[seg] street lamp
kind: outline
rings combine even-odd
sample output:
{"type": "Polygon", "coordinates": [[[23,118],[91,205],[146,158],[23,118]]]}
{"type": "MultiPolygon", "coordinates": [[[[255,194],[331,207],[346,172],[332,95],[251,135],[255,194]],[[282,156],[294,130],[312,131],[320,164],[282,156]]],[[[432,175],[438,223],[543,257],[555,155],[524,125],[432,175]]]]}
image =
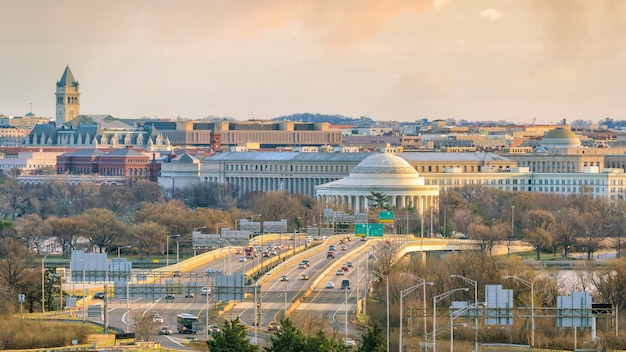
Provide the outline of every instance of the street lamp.
{"type": "MultiPolygon", "coordinates": [[[[474,289],[474,294],[476,309],[478,308],[477,286],[477,281],[468,278],[460,275],[454,275],[454,274],[449,277],[454,278],[459,278],[466,282],[467,283],[473,285],[474,289]]],[[[474,325],[475,333],[475,352],[479,352],[478,339],[478,317],[475,310],[474,314],[475,318],[475,327],[474,325]]]]}
{"type": "MultiPolygon", "coordinates": [[[[180,236],[180,234],[175,234],[171,235],[168,235],[166,238],[166,266],[169,266],[169,238],[177,238],[177,240],[180,236]]],[[[176,241],[177,247],[177,264],[179,256],[178,258],[179,253],[178,240],[176,241]]]]}
{"type": "Polygon", "coordinates": [[[469,289],[467,288],[458,288],[446,292],[442,294],[434,296],[433,299],[433,351],[436,352],[437,350],[436,341],[437,325],[437,321],[436,304],[454,293],[460,291],[469,291],[469,289]]]}
{"type": "MultiPolygon", "coordinates": [[[[386,280],[386,298],[387,328],[387,352],[389,352],[390,331],[389,320],[389,283],[388,276],[378,272],[372,269],[372,273],[377,275],[382,278],[386,280]]],[[[366,286],[369,285],[369,281],[366,285],[366,286]]]]}
{"type": "Polygon", "coordinates": [[[131,246],[129,245],[127,246],[118,246],[117,249],[117,258],[120,258],[120,250],[123,248],[131,248],[131,246]]]}
{"type": "MultiPolygon", "coordinates": [[[[419,283],[400,292],[400,324],[399,347],[399,352],[402,352],[403,348],[403,297],[409,294],[421,286],[423,287],[423,293],[424,315],[424,321],[426,318],[426,285],[433,285],[433,282],[425,282],[425,280],[413,275],[406,273],[401,273],[400,276],[409,276],[416,280],[419,283]]],[[[426,323],[424,323],[425,336],[426,338],[426,323]]]]}
{"type": "Polygon", "coordinates": [[[45,261],[48,256],[51,253],[46,253],[42,259],[41,269],[42,273],[41,280],[42,278],[42,296],[41,300],[42,304],[42,313],[45,313],[45,261]]]}
{"type": "Polygon", "coordinates": [[[531,289],[531,347],[535,346],[534,339],[535,341],[535,316],[534,293],[534,282],[523,279],[517,276],[512,276],[508,275],[503,277],[505,278],[503,279],[514,279],[523,284],[527,286],[531,289]]]}

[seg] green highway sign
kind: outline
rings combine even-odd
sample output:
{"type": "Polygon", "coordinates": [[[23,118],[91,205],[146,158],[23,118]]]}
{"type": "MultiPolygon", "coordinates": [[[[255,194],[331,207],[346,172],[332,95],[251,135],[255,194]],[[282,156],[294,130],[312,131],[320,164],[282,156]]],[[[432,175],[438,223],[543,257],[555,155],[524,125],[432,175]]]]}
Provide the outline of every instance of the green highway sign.
{"type": "Polygon", "coordinates": [[[386,223],[387,222],[393,222],[394,220],[394,212],[392,211],[381,211],[379,214],[379,221],[382,222],[386,223]]]}
{"type": "Polygon", "coordinates": [[[378,237],[382,237],[384,233],[384,231],[383,224],[369,224],[368,232],[368,236],[378,237]]]}
{"type": "Polygon", "coordinates": [[[363,237],[367,235],[367,224],[355,224],[355,236],[363,237]]]}
{"type": "Polygon", "coordinates": [[[371,237],[382,237],[384,233],[384,229],[383,224],[355,224],[355,236],[364,237],[366,236],[371,237]]]}

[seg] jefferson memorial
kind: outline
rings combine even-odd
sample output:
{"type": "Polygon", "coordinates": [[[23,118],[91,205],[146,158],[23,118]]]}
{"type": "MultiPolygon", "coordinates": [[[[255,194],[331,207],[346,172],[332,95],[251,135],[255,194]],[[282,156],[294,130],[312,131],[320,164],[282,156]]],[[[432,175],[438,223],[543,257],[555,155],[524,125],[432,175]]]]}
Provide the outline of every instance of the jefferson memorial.
{"type": "Polygon", "coordinates": [[[418,214],[423,214],[425,209],[438,206],[439,185],[425,185],[424,178],[419,176],[418,172],[405,160],[393,154],[387,153],[382,153],[369,156],[352,169],[347,177],[327,183],[315,186],[316,197],[321,199],[328,206],[336,205],[343,209],[353,209],[355,213],[367,212],[368,208],[368,197],[374,192],[380,193],[390,198],[390,206],[404,208],[411,207],[415,208],[418,214]]]}

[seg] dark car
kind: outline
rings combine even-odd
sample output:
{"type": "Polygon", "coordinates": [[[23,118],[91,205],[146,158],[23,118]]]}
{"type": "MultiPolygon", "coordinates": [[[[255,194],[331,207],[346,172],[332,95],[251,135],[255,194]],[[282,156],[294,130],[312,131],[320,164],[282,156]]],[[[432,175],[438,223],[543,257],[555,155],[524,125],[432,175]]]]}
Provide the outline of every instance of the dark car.
{"type": "Polygon", "coordinates": [[[105,297],[105,293],[103,292],[96,292],[93,297],[95,299],[104,299],[105,297]]]}
{"type": "Polygon", "coordinates": [[[173,276],[174,277],[180,277],[182,276],[181,271],[174,271],[173,276]]]}
{"type": "Polygon", "coordinates": [[[169,293],[165,295],[165,300],[174,300],[175,298],[174,294],[169,293]]]}
{"type": "Polygon", "coordinates": [[[334,252],[330,252],[330,250],[327,254],[327,259],[330,258],[335,258],[334,252]]]}
{"type": "Polygon", "coordinates": [[[276,322],[270,322],[267,329],[269,331],[276,331],[280,330],[280,325],[276,322]]]}

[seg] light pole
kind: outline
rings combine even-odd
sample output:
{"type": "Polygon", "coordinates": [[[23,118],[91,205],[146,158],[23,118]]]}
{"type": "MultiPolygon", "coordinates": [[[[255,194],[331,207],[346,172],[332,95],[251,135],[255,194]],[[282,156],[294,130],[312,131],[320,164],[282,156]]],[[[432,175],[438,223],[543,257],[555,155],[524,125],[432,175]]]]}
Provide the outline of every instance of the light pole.
{"type": "MultiPolygon", "coordinates": [[[[512,220],[511,229],[511,241],[513,241],[514,237],[514,211],[515,207],[513,204],[511,207],[511,216],[512,220]]],[[[510,243],[507,247],[507,256],[510,256],[510,243]]]]}
{"type": "Polygon", "coordinates": [[[437,321],[436,304],[454,293],[460,291],[469,291],[469,289],[467,288],[458,288],[446,292],[442,294],[434,296],[433,299],[433,352],[437,352],[436,340],[437,326],[437,321]]]}
{"type": "MultiPolygon", "coordinates": [[[[473,285],[474,289],[474,294],[476,309],[478,308],[477,286],[477,281],[468,278],[460,275],[454,275],[454,274],[449,277],[454,278],[459,278],[466,282],[467,283],[473,285]]],[[[478,317],[476,313],[476,311],[474,311],[475,323],[474,327],[475,331],[475,352],[479,352],[478,339],[478,317]]]]}
{"type": "MultiPolygon", "coordinates": [[[[388,276],[378,272],[372,269],[372,273],[377,275],[382,278],[386,280],[386,303],[387,332],[386,331],[387,337],[387,352],[389,352],[390,331],[389,318],[389,283],[388,276]]],[[[368,285],[369,283],[365,284],[368,285]]]]}
{"type": "Polygon", "coordinates": [[[425,280],[413,275],[406,273],[401,273],[400,276],[409,276],[416,280],[419,283],[400,292],[400,323],[399,346],[399,352],[402,352],[403,348],[403,297],[409,294],[421,286],[423,287],[423,291],[424,295],[423,299],[424,309],[424,316],[425,318],[426,304],[426,298],[425,289],[426,285],[433,285],[433,282],[425,282],[425,280]]]}
{"type": "Polygon", "coordinates": [[[131,248],[131,246],[118,246],[117,249],[117,258],[120,258],[120,250],[123,248],[131,248]]]}
{"type": "Polygon", "coordinates": [[[531,347],[535,346],[534,339],[535,341],[535,316],[534,293],[534,282],[523,279],[517,276],[512,276],[508,275],[503,277],[505,278],[503,279],[514,279],[523,284],[527,286],[531,289],[531,347]]]}
{"type": "Polygon", "coordinates": [[[346,288],[345,293],[345,330],[344,345],[346,345],[348,340],[348,288],[346,288]]]}
{"type": "MultiPolygon", "coordinates": [[[[180,234],[174,234],[172,235],[168,235],[166,238],[166,266],[169,266],[169,238],[179,238],[180,236],[180,234]]],[[[178,261],[178,240],[177,243],[177,263],[178,261]]]]}
{"type": "Polygon", "coordinates": [[[45,261],[48,256],[51,253],[46,253],[42,259],[41,268],[42,274],[41,278],[42,282],[42,296],[41,300],[42,306],[42,313],[45,313],[45,261]]]}

